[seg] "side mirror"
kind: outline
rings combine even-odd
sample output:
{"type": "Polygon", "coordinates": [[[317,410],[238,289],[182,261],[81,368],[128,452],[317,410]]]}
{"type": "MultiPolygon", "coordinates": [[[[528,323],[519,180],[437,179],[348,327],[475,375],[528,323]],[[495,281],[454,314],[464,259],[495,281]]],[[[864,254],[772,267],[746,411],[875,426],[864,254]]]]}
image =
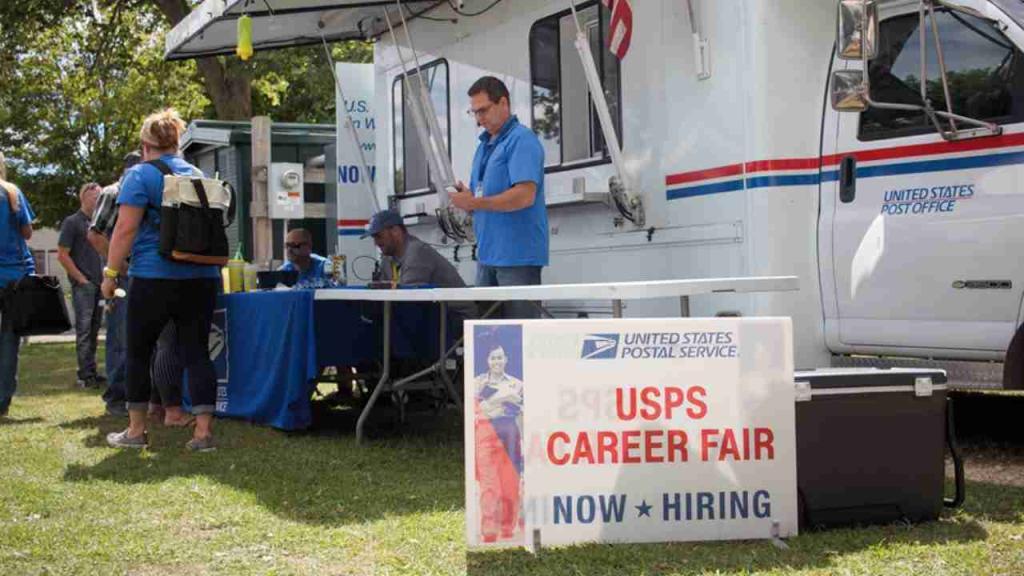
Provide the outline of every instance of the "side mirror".
{"type": "Polygon", "coordinates": [[[862,71],[857,70],[849,71],[835,71],[832,76],[830,96],[831,105],[834,110],[841,112],[861,112],[869,108],[868,95],[868,88],[862,71]]]}
{"type": "Polygon", "coordinates": [[[837,42],[838,58],[846,60],[856,60],[871,59],[875,57],[878,32],[877,6],[873,0],[840,0],[838,9],[837,28],[837,42]]]}

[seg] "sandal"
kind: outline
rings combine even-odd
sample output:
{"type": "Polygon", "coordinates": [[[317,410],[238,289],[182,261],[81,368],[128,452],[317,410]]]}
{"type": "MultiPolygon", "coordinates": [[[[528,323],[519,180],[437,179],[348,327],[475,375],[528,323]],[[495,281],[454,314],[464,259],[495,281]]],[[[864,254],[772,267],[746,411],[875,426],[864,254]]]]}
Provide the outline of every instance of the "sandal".
{"type": "Polygon", "coordinates": [[[169,420],[165,417],[163,424],[166,427],[172,427],[183,428],[188,427],[194,425],[195,421],[194,417],[190,415],[188,415],[176,420],[169,420]]]}

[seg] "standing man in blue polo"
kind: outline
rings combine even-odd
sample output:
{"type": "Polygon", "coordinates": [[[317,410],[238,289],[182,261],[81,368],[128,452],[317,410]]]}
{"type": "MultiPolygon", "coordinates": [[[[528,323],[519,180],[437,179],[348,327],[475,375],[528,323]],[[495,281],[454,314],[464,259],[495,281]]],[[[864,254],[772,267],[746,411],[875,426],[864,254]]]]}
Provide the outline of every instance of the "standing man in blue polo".
{"type": "MultiPolygon", "coordinates": [[[[473,213],[474,229],[478,245],[478,261],[476,286],[540,285],[542,267],[549,263],[549,234],[544,189],[544,151],[538,138],[531,129],[521,124],[511,112],[509,91],[503,82],[496,77],[486,76],[477,80],[469,90],[471,111],[480,127],[484,128],[473,162],[469,189],[460,181],[450,199],[454,206],[473,213]]],[[[537,308],[526,302],[506,303],[505,316],[511,318],[533,318],[539,316],[537,308]]]]}

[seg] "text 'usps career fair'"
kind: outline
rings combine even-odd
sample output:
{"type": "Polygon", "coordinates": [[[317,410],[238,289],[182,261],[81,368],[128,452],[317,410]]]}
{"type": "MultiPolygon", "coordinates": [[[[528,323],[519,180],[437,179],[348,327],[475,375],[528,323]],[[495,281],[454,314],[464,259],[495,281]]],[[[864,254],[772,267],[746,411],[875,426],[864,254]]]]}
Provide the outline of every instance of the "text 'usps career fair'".
{"type": "MultiPolygon", "coordinates": [[[[765,427],[717,428],[701,428],[690,431],[678,428],[608,430],[554,431],[547,436],[545,445],[546,459],[555,466],[607,464],[640,464],[688,462],[692,460],[729,462],[773,460],[774,456],[774,434],[771,428],[765,427]]],[[[699,421],[708,415],[707,390],[701,386],[681,387],[677,386],[620,387],[615,390],[616,418],[623,422],[650,422],[668,420],[683,414],[689,421],[699,421]]]]}

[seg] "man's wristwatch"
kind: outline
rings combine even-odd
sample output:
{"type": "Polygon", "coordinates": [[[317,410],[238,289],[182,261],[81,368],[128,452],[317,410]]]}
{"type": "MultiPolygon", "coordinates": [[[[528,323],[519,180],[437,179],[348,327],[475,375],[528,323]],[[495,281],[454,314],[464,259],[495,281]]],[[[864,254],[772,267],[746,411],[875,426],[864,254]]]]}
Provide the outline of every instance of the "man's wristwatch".
{"type": "Polygon", "coordinates": [[[113,269],[109,267],[103,267],[103,275],[105,278],[114,279],[116,280],[120,275],[118,270],[113,269]]]}

